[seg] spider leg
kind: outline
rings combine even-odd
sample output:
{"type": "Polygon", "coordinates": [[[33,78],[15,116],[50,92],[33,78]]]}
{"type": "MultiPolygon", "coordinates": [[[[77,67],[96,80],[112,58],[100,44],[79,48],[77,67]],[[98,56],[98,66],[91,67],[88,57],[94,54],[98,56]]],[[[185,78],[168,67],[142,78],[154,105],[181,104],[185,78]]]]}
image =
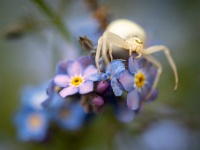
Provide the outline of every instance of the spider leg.
{"type": "Polygon", "coordinates": [[[103,57],[106,64],[106,66],[109,62],[109,59],[107,53],[108,48],[107,47],[107,42],[110,46],[109,40],[108,42],[108,37],[109,37],[106,31],[103,35],[103,39],[102,52],[103,57]]]}
{"type": "Polygon", "coordinates": [[[137,53],[138,55],[134,58],[140,58],[142,55],[142,53],[137,53]]]}
{"type": "Polygon", "coordinates": [[[152,56],[149,55],[147,56],[148,55],[144,56],[147,60],[157,67],[158,70],[157,71],[156,76],[154,82],[150,91],[146,97],[146,100],[151,96],[158,83],[160,76],[162,72],[162,66],[160,62],[152,56]]]}
{"type": "Polygon", "coordinates": [[[133,55],[132,54],[132,49],[130,45],[129,47],[129,56],[133,55]]]}
{"type": "Polygon", "coordinates": [[[146,49],[143,53],[144,55],[148,55],[156,52],[163,51],[172,69],[174,73],[175,79],[175,84],[174,91],[176,91],[178,86],[178,75],[177,71],[176,66],[170,54],[170,53],[169,49],[165,46],[161,45],[156,45],[158,46],[152,46],[146,49]]]}
{"type": "Polygon", "coordinates": [[[111,44],[110,43],[118,47],[123,48],[129,50],[130,46],[123,38],[111,32],[107,31],[106,30],[106,34],[105,32],[107,39],[106,38],[107,42],[107,43],[111,44]]]}
{"type": "Polygon", "coordinates": [[[103,36],[103,44],[102,53],[104,60],[106,63],[107,65],[109,62],[109,60],[107,52],[107,43],[109,46],[108,48],[109,50],[110,59],[113,60],[112,53],[112,48],[114,44],[115,46],[129,50],[130,47],[128,43],[121,37],[111,32],[107,31],[106,31],[103,36]]]}
{"type": "Polygon", "coordinates": [[[100,69],[100,67],[99,62],[101,49],[102,45],[103,39],[101,36],[98,41],[98,44],[96,52],[95,60],[96,66],[98,70],[99,74],[101,72],[100,69]]]}
{"type": "Polygon", "coordinates": [[[112,43],[110,44],[109,45],[109,53],[111,61],[113,61],[112,50],[112,45],[113,47],[112,43]]]}

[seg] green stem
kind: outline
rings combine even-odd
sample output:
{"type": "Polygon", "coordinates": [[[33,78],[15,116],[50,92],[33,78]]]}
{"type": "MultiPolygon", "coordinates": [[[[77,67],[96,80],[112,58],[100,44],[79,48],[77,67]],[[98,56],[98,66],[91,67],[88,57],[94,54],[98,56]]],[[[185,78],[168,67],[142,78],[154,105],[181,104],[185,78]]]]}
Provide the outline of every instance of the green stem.
{"type": "Polygon", "coordinates": [[[52,9],[49,9],[51,8],[47,6],[43,0],[33,0],[33,2],[40,6],[40,8],[51,20],[54,25],[55,25],[62,35],[67,41],[71,41],[69,32],[66,28],[61,18],[55,13],[54,13],[52,9]]]}

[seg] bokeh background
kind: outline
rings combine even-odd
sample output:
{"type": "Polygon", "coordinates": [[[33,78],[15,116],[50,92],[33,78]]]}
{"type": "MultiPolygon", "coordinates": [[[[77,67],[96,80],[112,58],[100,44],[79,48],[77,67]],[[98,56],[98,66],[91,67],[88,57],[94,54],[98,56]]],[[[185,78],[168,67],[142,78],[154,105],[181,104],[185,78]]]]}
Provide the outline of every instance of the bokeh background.
{"type": "Polygon", "coordinates": [[[77,0],[78,1],[62,0],[45,0],[47,7],[51,9],[59,15],[65,28],[69,31],[70,35],[62,29],[62,25],[56,26],[51,17],[35,1],[19,0],[0,0],[0,108],[0,150],[37,149],[56,149],[107,150],[111,149],[116,150],[187,150],[200,150],[200,96],[199,92],[200,86],[200,23],[200,1],[196,0],[126,0],[122,1],[118,0],[106,0],[97,1],[99,6],[106,5],[109,16],[109,21],[121,18],[125,18],[130,19],[141,25],[145,30],[147,34],[147,46],[161,44],[165,45],[169,48],[177,66],[179,75],[179,87],[177,92],[173,92],[174,80],[173,73],[163,53],[154,54],[161,62],[163,66],[163,72],[158,87],[159,91],[159,95],[155,102],[145,104],[143,109],[135,118],[131,123],[125,124],[118,121],[114,116],[111,109],[104,111],[96,116],[89,125],[85,127],[80,131],[74,133],[65,131],[58,128],[52,134],[52,138],[50,142],[43,143],[29,142],[22,142],[18,140],[15,126],[13,123],[13,117],[19,106],[21,89],[25,86],[30,85],[37,85],[51,79],[55,70],[55,66],[58,61],[67,58],[74,59],[79,57],[83,53],[77,41],[79,36],[87,35],[96,44],[97,40],[100,35],[99,27],[99,23],[92,18],[91,11],[85,1],[77,0]]]}

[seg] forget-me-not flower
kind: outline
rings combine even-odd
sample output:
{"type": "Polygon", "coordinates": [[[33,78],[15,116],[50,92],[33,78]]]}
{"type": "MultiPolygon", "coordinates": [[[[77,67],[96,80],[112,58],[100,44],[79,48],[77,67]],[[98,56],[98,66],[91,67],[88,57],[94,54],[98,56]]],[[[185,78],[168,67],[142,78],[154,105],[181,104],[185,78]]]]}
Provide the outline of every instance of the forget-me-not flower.
{"type": "Polygon", "coordinates": [[[22,91],[22,104],[26,107],[27,107],[38,110],[42,110],[43,108],[42,103],[48,99],[48,96],[46,92],[46,88],[47,84],[45,83],[46,84],[42,84],[39,86],[34,87],[32,86],[25,87],[22,91]]]}
{"type": "Polygon", "coordinates": [[[55,109],[54,110],[52,113],[53,119],[58,125],[64,129],[68,130],[72,130],[73,131],[78,129],[81,128],[85,120],[87,114],[85,113],[84,109],[79,103],[74,101],[72,102],[67,101],[63,101],[63,103],[59,108],[55,109]]]}
{"type": "Polygon", "coordinates": [[[125,69],[125,66],[123,62],[120,60],[116,60],[112,61],[110,64],[109,63],[106,67],[105,73],[103,74],[102,75],[102,79],[105,80],[110,80],[110,83],[112,88],[115,95],[116,96],[121,96],[123,92],[123,88],[122,88],[120,83],[118,81],[119,77],[120,78],[122,71],[126,70],[125,69]]]}
{"type": "MultiPolygon", "coordinates": [[[[128,70],[123,71],[120,77],[119,82],[123,85],[124,89],[128,92],[127,97],[127,104],[129,108],[129,109],[136,110],[138,109],[141,102],[141,101],[146,100],[148,95],[151,90],[152,87],[157,73],[157,69],[148,61],[144,58],[136,59],[132,56],[129,58],[128,65],[128,70]]],[[[155,98],[157,94],[156,90],[154,90],[152,94],[149,98],[150,99],[155,98]]]]}
{"type": "Polygon", "coordinates": [[[54,78],[54,80],[55,84],[62,88],[60,92],[59,93],[62,98],[64,98],[70,95],[73,95],[77,93],[81,94],[85,94],[93,91],[93,81],[89,79],[89,76],[93,74],[97,73],[97,71],[96,67],[92,64],[87,64],[87,61],[84,59],[79,60],[69,61],[67,61],[65,65],[59,70],[61,74],[57,74],[54,78]]]}
{"type": "Polygon", "coordinates": [[[17,113],[15,117],[15,121],[18,131],[17,133],[20,140],[25,141],[35,141],[39,142],[44,140],[46,137],[47,132],[49,125],[49,116],[47,112],[43,110],[36,110],[31,108],[25,107],[24,107],[21,111],[17,113]]]}

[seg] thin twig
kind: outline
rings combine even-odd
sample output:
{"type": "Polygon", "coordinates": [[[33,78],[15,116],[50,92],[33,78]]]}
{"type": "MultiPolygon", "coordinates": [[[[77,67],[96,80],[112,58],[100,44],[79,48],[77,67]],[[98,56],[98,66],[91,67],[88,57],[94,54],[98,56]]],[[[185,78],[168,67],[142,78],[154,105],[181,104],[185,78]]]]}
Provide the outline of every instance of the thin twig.
{"type": "Polygon", "coordinates": [[[71,41],[70,34],[69,32],[65,26],[62,20],[58,14],[54,13],[54,11],[48,6],[47,5],[43,0],[33,0],[33,2],[39,6],[40,6],[40,8],[43,12],[44,13],[49,17],[52,22],[57,28],[61,34],[67,41],[71,41]]]}

